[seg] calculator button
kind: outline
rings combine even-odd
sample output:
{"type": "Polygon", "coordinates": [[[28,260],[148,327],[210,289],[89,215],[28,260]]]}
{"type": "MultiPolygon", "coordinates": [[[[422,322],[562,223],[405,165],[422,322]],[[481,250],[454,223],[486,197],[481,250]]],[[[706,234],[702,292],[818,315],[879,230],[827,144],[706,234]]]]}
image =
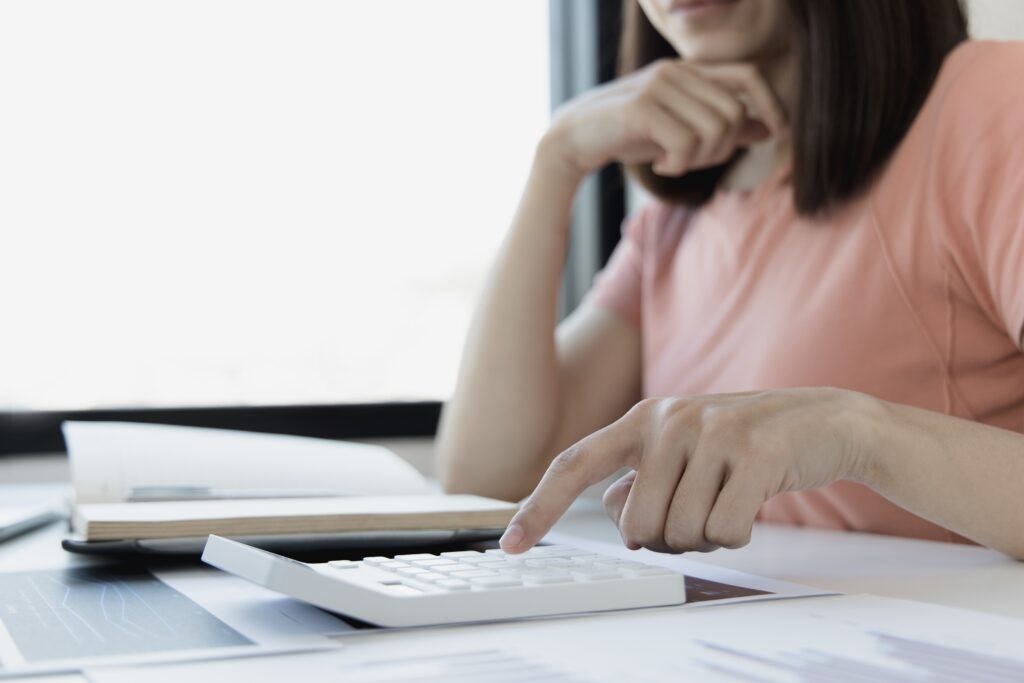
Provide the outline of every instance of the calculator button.
{"type": "Polygon", "coordinates": [[[650,566],[640,562],[624,561],[617,561],[613,560],[611,561],[607,561],[600,563],[594,563],[599,564],[610,565],[619,570],[630,569],[642,569],[650,566]]]}
{"type": "Polygon", "coordinates": [[[476,571],[479,570],[472,566],[456,565],[450,566],[432,567],[431,571],[445,574],[451,576],[467,572],[476,571]]]}
{"type": "Polygon", "coordinates": [[[610,561],[603,561],[599,562],[587,563],[593,567],[599,569],[615,571],[620,571],[629,568],[643,567],[648,565],[636,563],[629,563],[610,561]]]}
{"type": "Polygon", "coordinates": [[[568,549],[561,546],[536,546],[523,554],[531,557],[543,557],[547,558],[564,557],[568,557],[581,554],[579,550],[568,549]]]}
{"type": "Polygon", "coordinates": [[[449,573],[450,578],[467,579],[473,579],[483,577],[495,577],[501,575],[496,572],[481,570],[475,570],[471,571],[468,571],[456,573],[449,573]]]}
{"type": "Polygon", "coordinates": [[[521,569],[524,567],[521,563],[517,563],[505,561],[490,561],[476,564],[475,567],[483,570],[498,571],[521,569]]]}
{"type": "Polygon", "coordinates": [[[369,557],[363,558],[362,563],[373,566],[392,561],[391,558],[380,556],[373,556],[369,557]]]}
{"type": "Polygon", "coordinates": [[[517,578],[509,576],[499,576],[477,577],[471,579],[473,586],[484,588],[496,588],[517,586],[521,586],[522,582],[517,578]]]}
{"type": "Polygon", "coordinates": [[[410,565],[404,562],[388,561],[389,562],[380,563],[377,568],[386,570],[390,571],[394,571],[398,569],[405,568],[409,567],[410,565]]]}
{"type": "Polygon", "coordinates": [[[433,584],[439,587],[448,590],[465,590],[470,588],[470,582],[454,579],[446,579],[433,584]]]}
{"type": "Polygon", "coordinates": [[[414,567],[405,567],[397,570],[397,573],[402,576],[414,576],[422,574],[428,573],[428,570],[424,568],[414,567]]]}
{"type": "Polygon", "coordinates": [[[616,571],[607,570],[590,567],[580,567],[568,570],[571,575],[578,579],[595,580],[618,579],[623,575],[616,571]]]}
{"type": "Polygon", "coordinates": [[[597,567],[592,564],[581,565],[573,565],[565,570],[574,573],[612,573],[617,575],[620,573],[617,568],[606,566],[597,567]]]}
{"type": "Polygon", "coordinates": [[[537,559],[529,559],[525,560],[525,565],[529,567],[540,567],[544,568],[557,567],[568,567],[573,565],[562,558],[539,558],[537,559]]]}
{"type": "Polygon", "coordinates": [[[495,556],[494,554],[488,555],[482,553],[475,556],[469,556],[458,558],[456,559],[460,564],[473,565],[483,562],[496,561],[502,561],[509,558],[502,556],[495,556]]]}
{"type": "Polygon", "coordinates": [[[431,559],[413,560],[412,564],[419,567],[427,567],[451,565],[457,565],[458,563],[452,560],[433,558],[431,559]]]}
{"type": "Polygon", "coordinates": [[[444,574],[433,572],[426,572],[414,575],[415,581],[436,582],[444,580],[449,580],[449,577],[444,574]]]}
{"type": "Polygon", "coordinates": [[[458,551],[444,552],[440,553],[440,557],[447,558],[459,558],[482,557],[483,553],[471,550],[469,551],[458,551]]]}
{"type": "Polygon", "coordinates": [[[328,562],[329,566],[336,569],[344,569],[357,568],[360,563],[349,560],[339,560],[337,561],[332,561],[328,562]]]}
{"type": "Polygon", "coordinates": [[[547,584],[564,583],[572,581],[571,575],[567,573],[557,573],[549,572],[547,573],[523,573],[521,577],[524,583],[533,584],[547,584]]]}
{"type": "Polygon", "coordinates": [[[421,560],[438,559],[438,556],[427,553],[421,553],[417,554],[395,555],[394,559],[404,561],[421,560]]]}
{"type": "Polygon", "coordinates": [[[592,554],[578,553],[568,557],[568,561],[583,563],[588,563],[596,561],[607,561],[611,559],[604,556],[592,554]]]}

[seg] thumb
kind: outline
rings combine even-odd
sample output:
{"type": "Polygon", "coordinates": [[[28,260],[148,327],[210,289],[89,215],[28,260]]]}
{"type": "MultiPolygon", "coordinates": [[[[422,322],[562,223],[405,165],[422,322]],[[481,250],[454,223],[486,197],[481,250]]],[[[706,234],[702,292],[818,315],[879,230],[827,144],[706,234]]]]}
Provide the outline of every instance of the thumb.
{"type": "Polygon", "coordinates": [[[611,484],[606,490],[603,496],[603,504],[606,512],[610,519],[618,526],[625,504],[634,481],[635,481],[637,474],[635,470],[631,471],[611,484]]]}
{"type": "MultiPolygon", "coordinates": [[[[636,470],[632,470],[617,480],[606,489],[603,498],[603,504],[607,514],[617,527],[619,527],[623,510],[637,475],[636,470]]],[[[640,548],[628,542],[623,538],[624,543],[633,551],[640,548]]]]}

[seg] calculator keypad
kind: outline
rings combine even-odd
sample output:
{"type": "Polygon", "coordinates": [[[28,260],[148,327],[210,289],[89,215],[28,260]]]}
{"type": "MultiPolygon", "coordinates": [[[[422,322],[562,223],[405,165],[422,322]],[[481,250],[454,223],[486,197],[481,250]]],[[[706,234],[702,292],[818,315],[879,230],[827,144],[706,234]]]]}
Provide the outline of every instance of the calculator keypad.
{"type": "MultiPolygon", "coordinates": [[[[361,563],[387,575],[380,581],[390,585],[396,582],[420,589],[427,587],[435,590],[448,591],[485,590],[599,581],[664,575],[674,573],[667,569],[559,546],[540,546],[518,555],[509,555],[500,550],[443,552],[438,555],[424,553],[397,555],[392,558],[378,556],[365,558],[361,563]]],[[[344,570],[359,566],[359,562],[339,561],[329,563],[329,567],[344,570]]]]}

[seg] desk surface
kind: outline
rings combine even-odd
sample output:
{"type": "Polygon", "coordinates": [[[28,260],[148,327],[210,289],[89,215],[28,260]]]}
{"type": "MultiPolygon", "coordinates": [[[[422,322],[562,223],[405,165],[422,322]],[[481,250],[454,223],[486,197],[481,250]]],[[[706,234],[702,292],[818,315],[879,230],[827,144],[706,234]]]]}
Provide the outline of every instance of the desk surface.
{"type": "MultiPolygon", "coordinates": [[[[751,544],[739,550],[721,550],[693,557],[707,563],[838,592],[872,594],[971,609],[1024,619],[1024,563],[984,548],[865,534],[796,528],[760,524],[755,528],[751,544]]],[[[55,566],[86,561],[63,551],[58,544],[63,531],[61,523],[0,544],[0,571],[55,566]]],[[[618,541],[618,534],[595,499],[580,499],[555,529],[559,531],[601,541],[618,541]]],[[[7,499],[17,490],[19,496],[55,490],[52,482],[48,487],[0,486],[0,499],[7,499]]],[[[53,678],[52,681],[84,681],[79,676],[53,678]]],[[[0,481],[9,481],[3,474],[4,466],[0,460],[0,481]]]]}

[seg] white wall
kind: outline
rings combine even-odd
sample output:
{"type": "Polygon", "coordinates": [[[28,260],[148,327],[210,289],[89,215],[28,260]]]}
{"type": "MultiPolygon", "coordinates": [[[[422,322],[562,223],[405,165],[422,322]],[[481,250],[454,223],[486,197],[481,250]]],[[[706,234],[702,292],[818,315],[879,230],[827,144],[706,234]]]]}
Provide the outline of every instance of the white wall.
{"type": "Polygon", "coordinates": [[[979,38],[1009,40],[1024,40],[1024,0],[968,0],[972,37],[979,38]]]}

